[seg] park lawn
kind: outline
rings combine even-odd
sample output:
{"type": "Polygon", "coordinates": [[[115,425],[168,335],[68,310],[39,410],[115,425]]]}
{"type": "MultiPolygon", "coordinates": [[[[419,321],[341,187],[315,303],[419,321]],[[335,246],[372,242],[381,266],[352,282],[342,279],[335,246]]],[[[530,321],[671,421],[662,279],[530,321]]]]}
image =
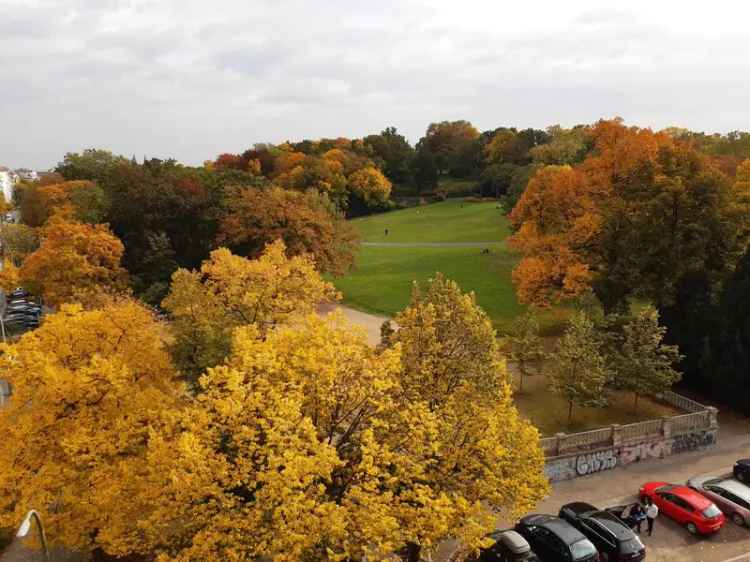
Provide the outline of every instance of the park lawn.
{"type": "Polygon", "coordinates": [[[669,416],[673,416],[682,413],[669,406],[644,397],[639,398],[637,411],[633,412],[633,397],[631,393],[617,392],[613,393],[610,405],[604,408],[588,408],[574,407],[572,424],[567,425],[568,406],[565,400],[548,390],[546,378],[541,375],[525,377],[523,394],[516,392],[514,400],[520,412],[536,426],[545,438],[559,432],[571,433],[605,427],[615,423],[622,425],[669,416]]]}
{"type": "MultiPolygon", "coordinates": [[[[414,281],[423,282],[433,277],[437,271],[457,282],[464,291],[473,291],[479,304],[489,316],[500,333],[505,332],[513,319],[524,311],[524,307],[518,304],[510,277],[517,258],[510,253],[504,242],[491,246],[489,254],[481,254],[481,248],[360,247],[356,269],[345,277],[333,280],[343,294],[345,303],[354,308],[381,315],[392,316],[408,305],[414,281]]],[[[570,313],[570,309],[554,308],[539,315],[544,332],[554,333],[570,313]]]]}
{"type": "Polygon", "coordinates": [[[500,242],[510,235],[506,217],[495,202],[487,202],[465,203],[461,200],[455,199],[428,205],[424,205],[355,219],[351,221],[366,242],[397,242],[401,243],[442,242],[500,242]],[[385,235],[385,228],[390,232],[385,235]]]}
{"type": "MultiPolygon", "coordinates": [[[[459,198],[442,202],[355,219],[351,222],[357,228],[365,242],[410,244],[415,243],[413,247],[362,246],[359,250],[354,271],[333,281],[342,294],[344,303],[354,308],[381,315],[392,316],[408,305],[414,281],[424,282],[439,272],[456,281],[465,292],[473,291],[480,306],[485,310],[500,333],[505,332],[514,318],[526,310],[517,301],[510,275],[519,257],[509,250],[505,241],[510,232],[506,217],[495,202],[465,202],[459,198]],[[476,247],[419,247],[424,243],[477,243],[476,247]],[[489,250],[488,254],[481,253],[484,248],[489,250]]],[[[557,334],[574,308],[561,306],[542,312],[539,317],[545,334],[557,334]]]]}

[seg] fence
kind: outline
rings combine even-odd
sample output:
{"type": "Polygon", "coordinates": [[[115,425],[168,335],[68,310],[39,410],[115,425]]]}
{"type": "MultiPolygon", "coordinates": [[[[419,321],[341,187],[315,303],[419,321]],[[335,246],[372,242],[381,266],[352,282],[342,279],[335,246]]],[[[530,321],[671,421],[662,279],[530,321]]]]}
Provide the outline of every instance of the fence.
{"type": "Polygon", "coordinates": [[[707,410],[706,406],[699,403],[686,397],[671,391],[667,391],[657,395],[657,398],[685,412],[703,412],[707,410]]]}
{"type": "Polygon", "coordinates": [[[657,396],[660,400],[689,413],[680,415],[625,425],[616,425],[584,432],[571,434],[559,433],[552,437],[540,439],[540,444],[547,458],[564,454],[638,442],[649,438],[660,437],[669,438],[675,436],[718,427],[717,417],[718,411],[713,407],[707,407],[676,393],[670,391],[657,396]]]}

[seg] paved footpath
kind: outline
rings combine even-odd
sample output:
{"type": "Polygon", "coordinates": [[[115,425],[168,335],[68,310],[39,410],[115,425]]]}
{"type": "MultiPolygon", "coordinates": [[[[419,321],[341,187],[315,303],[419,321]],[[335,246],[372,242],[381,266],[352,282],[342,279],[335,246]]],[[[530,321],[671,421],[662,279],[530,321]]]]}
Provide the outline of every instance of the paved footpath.
{"type": "Polygon", "coordinates": [[[482,248],[495,247],[505,245],[505,241],[480,241],[478,242],[361,242],[361,245],[366,247],[399,248],[482,248]]]}

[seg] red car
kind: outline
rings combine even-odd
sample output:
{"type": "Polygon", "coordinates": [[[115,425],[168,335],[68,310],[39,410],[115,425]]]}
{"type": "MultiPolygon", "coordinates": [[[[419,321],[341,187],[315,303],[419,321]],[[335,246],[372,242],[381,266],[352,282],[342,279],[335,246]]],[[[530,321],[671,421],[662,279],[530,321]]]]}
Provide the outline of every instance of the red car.
{"type": "Polygon", "coordinates": [[[687,486],[670,484],[665,482],[650,482],[643,485],[640,489],[639,494],[641,498],[649,497],[656,505],[660,513],[683,525],[693,534],[707,535],[719,531],[725,522],[725,517],[713,502],[687,486]]]}

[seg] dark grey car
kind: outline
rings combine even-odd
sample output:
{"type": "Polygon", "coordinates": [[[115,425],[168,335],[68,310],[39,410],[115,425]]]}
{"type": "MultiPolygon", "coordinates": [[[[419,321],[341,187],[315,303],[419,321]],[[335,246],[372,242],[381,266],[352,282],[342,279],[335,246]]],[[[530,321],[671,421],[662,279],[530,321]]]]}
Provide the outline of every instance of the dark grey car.
{"type": "Polygon", "coordinates": [[[727,518],[731,518],[734,523],[741,526],[750,525],[750,487],[728,476],[721,477],[698,477],[688,480],[687,485],[713,501],[727,518]]]}

